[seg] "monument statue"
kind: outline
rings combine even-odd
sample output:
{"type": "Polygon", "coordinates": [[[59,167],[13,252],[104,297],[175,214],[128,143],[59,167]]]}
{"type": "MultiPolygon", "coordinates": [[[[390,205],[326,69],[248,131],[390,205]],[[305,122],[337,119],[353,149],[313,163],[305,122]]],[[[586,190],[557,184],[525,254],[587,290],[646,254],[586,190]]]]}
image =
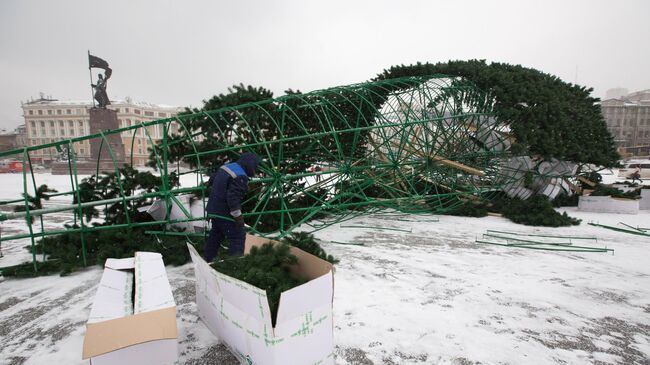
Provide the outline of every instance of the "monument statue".
{"type": "Polygon", "coordinates": [[[110,102],[106,92],[106,87],[107,77],[105,80],[102,75],[103,74],[99,74],[97,84],[90,84],[95,89],[94,98],[98,103],[97,107],[104,108],[108,105],[110,105],[110,102]]]}
{"type": "Polygon", "coordinates": [[[88,54],[89,58],[89,69],[95,68],[99,68],[104,69],[105,72],[104,75],[100,74],[98,76],[98,80],[96,84],[92,84],[92,71],[91,74],[91,87],[95,90],[93,94],[94,99],[97,100],[98,105],[96,106],[99,108],[106,108],[107,105],[110,105],[110,101],[107,94],[106,90],[107,82],[110,77],[112,73],[112,69],[111,69],[106,61],[98,57],[88,54]]]}
{"type": "MultiPolygon", "coordinates": [[[[111,76],[112,70],[106,61],[89,53],[89,68],[99,68],[104,70],[103,75],[99,73],[97,82],[93,84],[91,71],[91,85],[94,90],[92,98],[98,102],[94,107],[89,110],[89,130],[90,134],[100,134],[102,131],[113,130],[120,128],[116,110],[110,109],[106,107],[111,104],[106,89],[108,80],[111,76]]],[[[105,137],[99,138],[92,140],[90,148],[90,160],[95,162],[88,165],[91,171],[95,171],[98,166],[101,171],[114,171],[115,167],[120,167],[125,161],[125,148],[120,134],[112,134],[105,137]]]]}
{"type": "Polygon", "coordinates": [[[90,153],[77,155],[74,148],[64,150],[58,161],[52,163],[52,174],[69,174],[69,155],[76,160],[76,173],[87,174],[93,174],[104,171],[114,172],[116,168],[121,167],[126,161],[124,143],[119,133],[111,134],[104,136],[103,132],[121,128],[117,115],[118,111],[106,107],[111,104],[106,89],[108,80],[111,76],[112,70],[106,61],[98,57],[91,55],[88,51],[90,79],[93,107],[88,109],[89,118],[88,122],[89,128],[89,134],[101,136],[90,139],[90,153]],[[93,82],[92,68],[99,68],[104,70],[103,75],[99,72],[97,83],[93,82]]]}

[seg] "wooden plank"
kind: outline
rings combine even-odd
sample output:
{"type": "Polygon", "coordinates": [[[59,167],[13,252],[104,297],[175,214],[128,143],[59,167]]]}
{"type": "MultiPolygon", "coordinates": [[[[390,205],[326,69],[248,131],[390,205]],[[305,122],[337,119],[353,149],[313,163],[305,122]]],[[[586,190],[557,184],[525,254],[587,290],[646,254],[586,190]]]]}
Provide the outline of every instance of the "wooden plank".
{"type": "MultiPolygon", "coordinates": [[[[485,176],[484,172],[480,170],[449,159],[433,154],[428,156],[435,161],[450,167],[455,168],[468,173],[479,176],[485,176]]],[[[405,145],[400,146],[393,142],[392,143],[393,147],[402,148],[409,152],[420,156],[425,158],[425,154],[419,151],[417,151],[405,145]]]]}
{"type": "Polygon", "coordinates": [[[463,164],[455,161],[453,161],[437,155],[431,155],[430,157],[434,160],[443,164],[447,166],[461,170],[474,175],[481,176],[485,176],[485,172],[480,170],[463,164]]]}
{"type": "Polygon", "coordinates": [[[577,179],[582,182],[592,187],[594,187],[598,184],[581,176],[577,176],[577,179]]]}

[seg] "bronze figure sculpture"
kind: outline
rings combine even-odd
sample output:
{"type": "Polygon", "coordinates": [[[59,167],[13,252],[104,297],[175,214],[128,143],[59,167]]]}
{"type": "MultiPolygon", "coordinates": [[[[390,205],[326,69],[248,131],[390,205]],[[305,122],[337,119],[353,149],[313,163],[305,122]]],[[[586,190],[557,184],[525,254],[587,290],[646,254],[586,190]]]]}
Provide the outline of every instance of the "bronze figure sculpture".
{"type": "Polygon", "coordinates": [[[98,103],[97,107],[104,108],[108,105],[110,105],[110,102],[106,92],[106,83],[108,78],[104,79],[102,75],[103,74],[99,74],[97,84],[90,84],[95,89],[94,98],[98,103]]]}
{"type": "Polygon", "coordinates": [[[100,74],[98,76],[99,79],[96,84],[92,84],[92,72],[91,75],[91,87],[95,89],[93,96],[98,103],[97,107],[102,108],[106,108],[107,105],[110,105],[110,101],[107,95],[106,88],[108,79],[109,79],[112,73],[112,69],[111,69],[106,61],[98,57],[88,54],[89,58],[89,69],[95,68],[99,68],[104,69],[105,72],[104,75],[100,74]]]}

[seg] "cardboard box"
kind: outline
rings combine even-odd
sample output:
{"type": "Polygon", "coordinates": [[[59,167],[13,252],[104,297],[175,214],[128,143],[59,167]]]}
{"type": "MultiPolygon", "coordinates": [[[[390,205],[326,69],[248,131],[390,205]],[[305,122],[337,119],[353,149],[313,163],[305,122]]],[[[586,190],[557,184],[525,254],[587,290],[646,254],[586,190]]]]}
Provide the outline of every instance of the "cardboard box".
{"type": "MultiPolygon", "coordinates": [[[[199,316],[206,325],[231,351],[243,364],[270,365],[293,365],[334,364],[333,343],[333,319],[332,315],[333,295],[333,266],[328,262],[294,247],[290,250],[298,259],[298,264],[292,267],[292,274],[310,281],[281,294],[276,325],[273,329],[266,292],[249,284],[216,271],[200,256],[192,246],[188,245],[195,269],[196,279],[196,298],[199,316]]],[[[244,252],[248,252],[252,246],[259,246],[271,241],[247,234],[244,252]]]]}
{"type": "Polygon", "coordinates": [[[84,339],[82,359],[89,359],[92,365],[150,365],[172,364],[177,360],[178,354],[176,316],[176,308],[174,298],[167,277],[161,254],[149,252],[136,252],[135,257],[123,259],[107,259],[102,277],[91,310],[84,339]]]}

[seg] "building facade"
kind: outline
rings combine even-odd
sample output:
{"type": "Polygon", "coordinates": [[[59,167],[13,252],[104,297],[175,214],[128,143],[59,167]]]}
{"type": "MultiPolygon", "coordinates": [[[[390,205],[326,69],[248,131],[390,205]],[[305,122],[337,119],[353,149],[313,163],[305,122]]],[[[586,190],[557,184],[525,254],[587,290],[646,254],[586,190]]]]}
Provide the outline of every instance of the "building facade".
{"type": "Polygon", "coordinates": [[[11,150],[16,148],[17,146],[17,135],[14,131],[10,132],[5,130],[0,130],[0,151],[11,150]]]}
{"type": "Polygon", "coordinates": [[[26,130],[24,125],[20,125],[12,131],[8,131],[5,129],[0,129],[0,151],[10,150],[26,146],[26,130]]]}
{"type": "MultiPolygon", "coordinates": [[[[22,103],[26,134],[26,145],[33,146],[88,135],[90,130],[89,121],[89,111],[93,106],[92,102],[76,101],[61,101],[54,99],[41,97],[37,100],[22,103]]],[[[112,101],[108,108],[116,111],[120,127],[127,127],[155,120],[173,117],[180,112],[182,108],[137,102],[126,97],[126,100],[112,101]]],[[[162,138],[162,126],[156,125],[137,129],[135,134],[131,131],[122,133],[122,139],[125,149],[125,155],[129,161],[132,154],[134,166],[144,166],[148,159],[150,147],[162,138]]],[[[60,158],[60,152],[53,147],[31,152],[30,157],[34,163],[39,163],[47,165],[60,158]]],[[[87,140],[82,142],[74,143],[75,154],[80,161],[89,159],[91,154],[90,143],[96,142],[87,140]]],[[[177,133],[179,124],[172,122],[170,128],[170,133],[177,133]]]]}
{"type": "Polygon", "coordinates": [[[650,89],[629,94],[619,99],[609,99],[601,102],[601,107],[602,113],[606,121],[608,129],[614,138],[617,147],[623,156],[646,156],[650,155],[650,89]]]}

